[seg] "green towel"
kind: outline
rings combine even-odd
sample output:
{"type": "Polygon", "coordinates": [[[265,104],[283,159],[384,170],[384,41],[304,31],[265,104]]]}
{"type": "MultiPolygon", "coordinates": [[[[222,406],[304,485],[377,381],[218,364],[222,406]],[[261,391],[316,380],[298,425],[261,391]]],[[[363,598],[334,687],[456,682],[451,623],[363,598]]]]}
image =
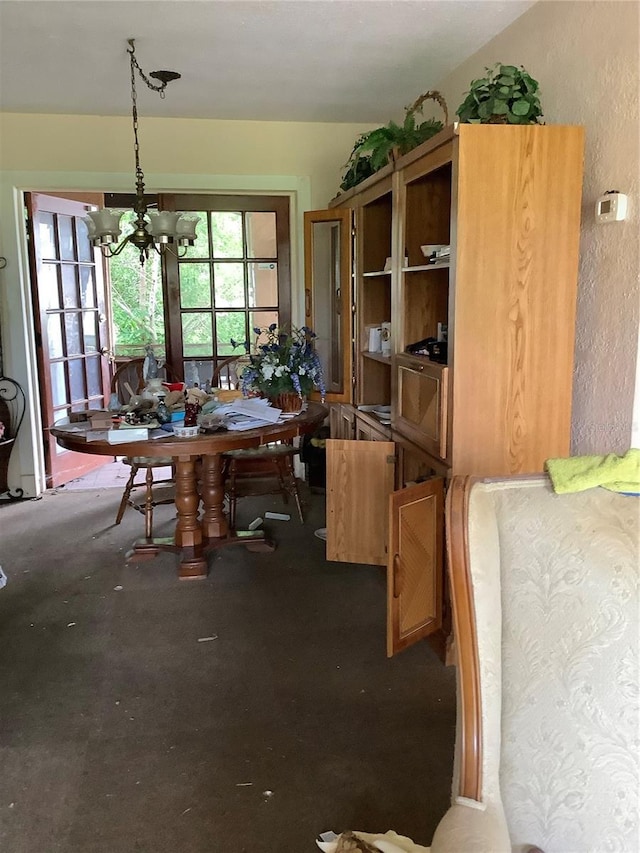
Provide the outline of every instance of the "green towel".
{"type": "Polygon", "coordinates": [[[548,459],[545,463],[556,493],[567,493],[576,492],[599,486],[613,491],[637,494],[640,493],[640,449],[630,449],[627,453],[621,456],[614,454],[548,459]]]}

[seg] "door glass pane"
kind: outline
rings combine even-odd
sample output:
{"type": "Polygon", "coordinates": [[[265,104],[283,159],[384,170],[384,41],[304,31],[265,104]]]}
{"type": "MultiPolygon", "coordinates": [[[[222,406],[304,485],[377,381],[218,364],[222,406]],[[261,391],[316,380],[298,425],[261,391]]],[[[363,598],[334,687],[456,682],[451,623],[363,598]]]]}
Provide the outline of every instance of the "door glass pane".
{"type": "Polygon", "coordinates": [[[254,258],[277,258],[276,222],[275,212],[246,212],[247,257],[254,258]]]}
{"type": "Polygon", "coordinates": [[[77,355],[82,354],[79,316],[77,312],[65,313],[66,341],[66,355],[77,355]]]}
{"type": "Polygon", "coordinates": [[[224,211],[222,212],[212,212],[211,217],[211,224],[213,244],[213,256],[217,258],[240,258],[244,257],[242,231],[242,213],[224,211]]]}
{"type": "Polygon", "coordinates": [[[101,360],[100,355],[95,357],[86,358],[87,381],[88,387],[88,395],[93,396],[102,395],[101,360]]]}
{"type": "Polygon", "coordinates": [[[37,213],[35,220],[35,226],[38,230],[36,241],[40,246],[40,254],[43,259],[54,259],[57,257],[55,245],[55,231],[54,214],[42,211],[37,213]]]}
{"type": "Polygon", "coordinates": [[[74,308],[78,306],[78,294],[76,270],[75,266],[63,264],[61,268],[64,308],[74,308]]]}
{"type": "Polygon", "coordinates": [[[244,265],[240,263],[215,263],[214,268],[215,308],[238,307],[245,307],[244,278],[244,265]]]}
{"type": "Polygon", "coordinates": [[[246,320],[246,316],[244,312],[216,312],[217,355],[234,355],[241,354],[240,350],[235,349],[231,343],[231,339],[241,342],[247,339],[246,320]]]}
{"type": "Polygon", "coordinates": [[[96,307],[95,288],[95,270],[93,266],[79,266],[80,282],[80,290],[81,306],[85,308],[91,308],[96,307]]]}
{"type": "Polygon", "coordinates": [[[89,242],[88,237],[87,227],[82,218],[78,217],[75,219],[77,240],[78,258],[79,261],[90,262],[94,260],[94,252],[93,248],[89,242]]]}
{"type": "Polygon", "coordinates": [[[184,362],[184,380],[188,387],[193,387],[196,383],[199,387],[204,388],[207,382],[212,380],[213,372],[213,360],[208,360],[196,359],[184,362]]]}
{"type": "Polygon", "coordinates": [[[97,323],[98,317],[96,311],[86,311],[82,313],[83,322],[84,350],[85,354],[93,353],[98,351],[98,330],[97,323]]]}
{"type": "Polygon", "coordinates": [[[45,263],[41,265],[40,274],[40,280],[41,284],[40,291],[41,297],[44,303],[42,306],[45,310],[60,308],[60,303],[58,283],[58,266],[50,263],[45,263]]]}
{"type": "Polygon", "coordinates": [[[335,222],[313,222],[313,233],[312,283],[313,291],[313,329],[316,334],[315,345],[323,370],[327,390],[337,392],[342,391],[343,375],[342,326],[340,289],[341,283],[340,260],[340,225],[335,222]]]}
{"type": "Polygon", "coordinates": [[[213,339],[211,313],[201,312],[197,313],[183,312],[181,317],[183,338],[183,356],[186,358],[200,356],[213,356],[213,339]]]}
{"type": "Polygon", "coordinates": [[[64,352],[63,347],[62,324],[61,326],[62,315],[58,314],[49,314],[47,317],[47,329],[48,355],[50,359],[63,357],[64,352]]]}
{"type": "Polygon", "coordinates": [[[247,265],[249,307],[272,306],[278,305],[278,272],[276,263],[251,263],[247,265]]]}
{"type": "Polygon", "coordinates": [[[64,363],[62,362],[55,362],[50,364],[50,369],[52,393],[53,407],[63,406],[68,402],[66,393],[64,363]]]}
{"type": "Polygon", "coordinates": [[[206,258],[210,257],[209,250],[209,237],[208,216],[207,212],[203,212],[197,211],[196,215],[200,216],[200,220],[197,224],[196,229],[196,241],[194,247],[187,247],[185,257],[192,258],[206,258]]]}
{"type": "Polygon", "coordinates": [[[59,238],[60,258],[63,260],[75,260],[75,250],[73,236],[73,218],[62,214],[58,214],[58,224],[59,238]]]}
{"type": "Polygon", "coordinates": [[[73,405],[77,401],[86,399],[84,365],[84,359],[73,359],[68,361],[71,401],[73,405]]]}
{"type": "Polygon", "coordinates": [[[208,263],[184,263],[179,265],[180,285],[180,302],[182,308],[207,308],[212,307],[210,277],[210,268],[208,263]]]}
{"type": "Polygon", "coordinates": [[[254,311],[249,313],[250,321],[250,338],[252,349],[267,342],[267,336],[262,334],[256,342],[256,334],[252,331],[256,328],[265,329],[274,323],[278,325],[278,311],[254,311]]]}

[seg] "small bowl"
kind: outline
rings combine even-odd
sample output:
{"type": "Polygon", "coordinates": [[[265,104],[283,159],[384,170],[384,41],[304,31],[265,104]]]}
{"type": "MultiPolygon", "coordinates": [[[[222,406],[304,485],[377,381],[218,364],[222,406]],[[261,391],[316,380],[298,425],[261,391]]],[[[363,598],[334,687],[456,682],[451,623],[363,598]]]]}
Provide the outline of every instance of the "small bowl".
{"type": "Polygon", "coordinates": [[[425,258],[428,258],[438,251],[444,248],[446,244],[428,244],[426,245],[422,245],[420,246],[422,253],[425,258]]]}
{"type": "Polygon", "coordinates": [[[183,438],[196,437],[199,433],[200,428],[198,425],[194,426],[182,426],[174,425],[173,432],[176,437],[183,438]]]}

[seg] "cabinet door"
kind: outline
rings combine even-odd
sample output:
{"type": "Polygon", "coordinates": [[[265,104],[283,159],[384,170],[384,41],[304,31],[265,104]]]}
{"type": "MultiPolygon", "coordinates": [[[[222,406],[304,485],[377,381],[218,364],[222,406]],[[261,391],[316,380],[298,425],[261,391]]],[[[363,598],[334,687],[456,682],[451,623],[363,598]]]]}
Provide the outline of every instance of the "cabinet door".
{"type": "Polygon", "coordinates": [[[396,428],[433,454],[443,459],[447,458],[448,384],[448,367],[423,359],[401,355],[396,357],[397,371],[397,409],[396,428]]]}
{"type": "Polygon", "coordinates": [[[325,380],[327,402],[352,402],[353,355],[352,274],[352,211],[348,209],[312,211],[304,213],[305,271],[305,322],[316,334],[315,346],[322,364],[325,380]]]}
{"type": "Polygon", "coordinates": [[[355,418],[353,406],[339,404],[333,404],[329,410],[329,415],[330,437],[333,439],[343,439],[348,440],[354,438],[354,426],[355,418]]]}
{"type": "Polygon", "coordinates": [[[444,490],[442,478],[434,478],[417,485],[394,492],[389,500],[389,532],[390,536],[387,575],[387,656],[391,656],[440,629],[442,622],[444,547],[444,490]]]}
{"type": "Polygon", "coordinates": [[[387,527],[389,498],[394,488],[395,468],[395,447],[394,442],[326,440],[327,488],[326,492],[327,560],[377,565],[385,565],[387,561],[387,527]]]}

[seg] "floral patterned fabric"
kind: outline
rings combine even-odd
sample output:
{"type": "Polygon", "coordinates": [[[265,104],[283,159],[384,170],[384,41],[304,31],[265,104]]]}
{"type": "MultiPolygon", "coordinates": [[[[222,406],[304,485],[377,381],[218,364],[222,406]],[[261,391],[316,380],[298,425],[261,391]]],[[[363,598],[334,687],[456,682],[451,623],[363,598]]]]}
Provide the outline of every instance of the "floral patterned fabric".
{"type": "Polygon", "coordinates": [[[572,495],[555,495],[546,477],[479,483],[473,489],[470,502],[470,550],[480,658],[483,720],[483,802],[490,810],[503,805],[513,849],[519,850],[535,844],[547,853],[577,853],[640,850],[638,815],[640,765],[638,573],[639,569],[640,500],[598,488],[572,495]]]}

